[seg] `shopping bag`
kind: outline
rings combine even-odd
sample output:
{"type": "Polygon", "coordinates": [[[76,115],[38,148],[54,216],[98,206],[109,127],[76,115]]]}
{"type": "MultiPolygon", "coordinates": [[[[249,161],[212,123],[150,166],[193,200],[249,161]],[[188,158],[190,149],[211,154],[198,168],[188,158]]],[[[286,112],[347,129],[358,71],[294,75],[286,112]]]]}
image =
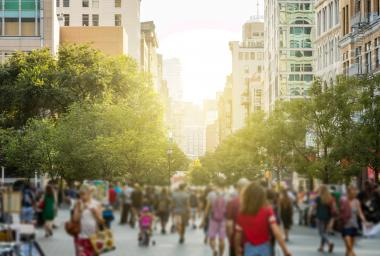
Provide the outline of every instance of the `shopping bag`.
{"type": "Polygon", "coordinates": [[[93,247],[96,254],[101,254],[106,253],[112,251],[116,249],[114,242],[114,239],[112,231],[108,229],[103,229],[105,230],[100,230],[93,235],[89,237],[91,244],[93,247]]]}
{"type": "Polygon", "coordinates": [[[376,237],[380,237],[380,222],[379,224],[367,227],[365,226],[363,226],[363,233],[365,237],[376,238],[376,237]]]}

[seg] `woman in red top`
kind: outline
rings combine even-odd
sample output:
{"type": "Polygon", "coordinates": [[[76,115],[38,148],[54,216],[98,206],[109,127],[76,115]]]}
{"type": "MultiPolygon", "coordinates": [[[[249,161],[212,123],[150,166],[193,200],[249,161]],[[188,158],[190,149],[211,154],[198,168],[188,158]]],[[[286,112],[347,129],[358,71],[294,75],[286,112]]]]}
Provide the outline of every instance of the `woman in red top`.
{"type": "Polygon", "coordinates": [[[277,225],[276,218],[271,207],[267,202],[266,191],[259,185],[255,183],[251,183],[245,190],[242,196],[240,212],[237,219],[235,242],[235,248],[237,248],[236,255],[241,256],[252,256],[256,255],[265,256],[272,256],[270,242],[270,232],[271,230],[282,249],[285,256],[291,256],[291,255],[283,239],[279,226],[277,225]],[[244,248],[240,247],[244,243],[244,248]],[[244,236],[244,242],[242,240],[244,236]]]}

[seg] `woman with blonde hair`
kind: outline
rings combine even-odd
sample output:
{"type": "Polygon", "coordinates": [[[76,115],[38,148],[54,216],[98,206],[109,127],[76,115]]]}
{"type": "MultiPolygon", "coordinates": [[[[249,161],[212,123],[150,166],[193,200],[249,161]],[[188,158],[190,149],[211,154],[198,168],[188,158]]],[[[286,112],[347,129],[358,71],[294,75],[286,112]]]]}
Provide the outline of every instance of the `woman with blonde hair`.
{"type": "Polygon", "coordinates": [[[320,246],[318,250],[320,252],[324,252],[324,246],[328,244],[328,253],[332,253],[334,249],[334,243],[332,243],[328,237],[327,230],[328,225],[333,215],[333,209],[336,209],[336,203],[333,197],[328,190],[327,186],[323,185],[319,189],[318,197],[317,197],[313,208],[316,212],[316,222],[320,238],[321,238],[320,246]]]}
{"type": "Polygon", "coordinates": [[[76,255],[85,256],[95,256],[96,254],[92,245],[89,238],[96,233],[100,225],[104,225],[104,221],[102,217],[102,208],[100,203],[93,198],[93,187],[86,185],[82,185],[79,192],[80,198],[77,202],[75,206],[73,216],[73,220],[80,223],[80,234],[75,240],[76,251],[76,255]]]}
{"type": "Polygon", "coordinates": [[[350,186],[347,191],[347,197],[341,200],[341,205],[340,218],[342,221],[342,231],[341,229],[343,239],[345,243],[346,251],[346,256],[354,256],[356,255],[354,251],[355,238],[359,235],[359,218],[365,226],[367,222],[362,210],[361,205],[357,197],[358,192],[356,187],[350,186]]]}
{"type": "Polygon", "coordinates": [[[236,230],[235,241],[236,255],[241,256],[253,256],[257,255],[264,256],[268,256],[272,255],[271,247],[270,243],[271,231],[278,242],[285,256],[289,256],[291,255],[285,243],[272,208],[268,203],[265,189],[256,183],[251,183],[243,192],[241,201],[240,212],[238,215],[236,223],[236,230]],[[243,236],[244,238],[244,244],[242,248],[243,236]]]}

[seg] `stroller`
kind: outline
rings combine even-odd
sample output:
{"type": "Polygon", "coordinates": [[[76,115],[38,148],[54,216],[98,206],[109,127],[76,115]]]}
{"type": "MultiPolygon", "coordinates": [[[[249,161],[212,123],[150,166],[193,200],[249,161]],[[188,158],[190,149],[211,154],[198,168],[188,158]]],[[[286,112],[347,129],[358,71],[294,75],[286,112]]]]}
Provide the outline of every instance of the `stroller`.
{"type": "MultiPolygon", "coordinates": [[[[152,228],[154,220],[153,214],[150,211],[148,207],[144,207],[141,213],[139,221],[140,230],[139,237],[139,245],[148,247],[150,244],[151,239],[152,235],[152,228]]],[[[153,240],[151,245],[155,245],[155,241],[153,240]]]]}

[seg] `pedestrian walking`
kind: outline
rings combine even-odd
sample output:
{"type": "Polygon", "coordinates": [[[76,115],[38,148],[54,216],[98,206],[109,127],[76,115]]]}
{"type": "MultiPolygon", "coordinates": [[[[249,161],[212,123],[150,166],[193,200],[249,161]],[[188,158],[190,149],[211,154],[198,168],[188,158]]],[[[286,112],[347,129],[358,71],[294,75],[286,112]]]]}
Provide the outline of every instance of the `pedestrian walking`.
{"type": "Polygon", "coordinates": [[[237,219],[235,243],[236,253],[237,256],[255,256],[259,255],[262,256],[268,256],[272,255],[270,241],[271,231],[278,242],[285,256],[290,256],[291,254],[288,249],[282,236],[281,231],[277,223],[275,215],[272,208],[268,202],[265,189],[258,184],[252,182],[243,192],[240,208],[240,212],[237,219]]]}
{"type": "Polygon", "coordinates": [[[317,250],[320,252],[324,252],[325,245],[328,245],[328,253],[332,253],[334,249],[334,243],[330,241],[327,231],[328,225],[333,215],[332,210],[333,212],[335,201],[328,189],[327,186],[323,185],[319,189],[319,194],[316,199],[315,203],[312,207],[316,212],[316,223],[321,240],[319,249],[317,250]]]}
{"type": "Polygon", "coordinates": [[[53,224],[56,212],[56,198],[54,194],[54,190],[52,186],[48,185],[45,190],[45,192],[42,198],[42,213],[44,224],[45,233],[45,237],[49,237],[53,235],[53,224]]]}
{"type": "MultiPolygon", "coordinates": [[[[223,188],[221,184],[217,184],[215,190],[210,192],[208,196],[206,208],[205,216],[209,216],[208,238],[210,243],[211,248],[214,256],[220,256],[224,255],[225,246],[226,230],[226,213],[227,201],[226,196],[224,193],[223,188]],[[218,247],[217,244],[217,239],[218,241],[218,247]]],[[[204,222],[207,220],[203,220],[203,224],[204,222]]]]}
{"type": "Polygon", "coordinates": [[[226,221],[227,219],[226,230],[227,236],[229,243],[229,256],[235,256],[235,250],[236,252],[235,243],[235,229],[237,218],[239,213],[240,205],[240,201],[241,193],[245,187],[249,185],[249,181],[247,179],[243,178],[237,182],[236,187],[236,192],[233,196],[231,200],[227,203],[227,209],[226,221]]]}
{"type": "Polygon", "coordinates": [[[193,189],[190,193],[190,198],[191,218],[190,216],[191,220],[192,228],[195,229],[196,229],[196,222],[198,206],[198,199],[195,191],[193,189]]]}
{"type": "Polygon", "coordinates": [[[142,208],[143,200],[143,193],[139,184],[137,183],[134,185],[134,189],[131,195],[132,207],[132,212],[131,227],[134,228],[135,224],[135,222],[138,218],[139,213],[142,208]]]}
{"type": "Polygon", "coordinates": [[[162,234],[166,234],[166,227],[169,219],[170,213],[171,204],[171,200],[169,196],[168,191],[166,188],[162,188],[161,193],[159,196],[158,203],[157,215],[160,220],[161,226],[161,232],[162,234]]]}
{"type": "Polygon", "coordinates": [[[102,208],[99,202],[96,201],[92,196],[91,187],[87,185],[83,185],[81,188],[79,193],[80,197],[74,209],[73,220],[80,223],[80,232],[78,237],[74,239],[76,251],[76,256],[96,256],[95,251],[91,243],[90,238],[91,236],[96,234],[99,226],[104,225],[104,221],[102,217],[102,208]]]}
{"type": "Polygon", "coordinates": [[[108,190],[108,198],[109,204],[113,207],[111,208],[116,209],[117,205],[117,193],[115,189],[115,186],[113,185],[112,184],[108,190]]]}
{"type": "Polygon", "coordinates": [[[364,190],[362,191],[358,194],[358,198],[361,204],[361,208],[363,209],[363,212],[367,220],[371,222],[376,223],[380,222],[380,198],[377,193],[375,189],[375,187],[373,183],[369,181],[367,181],[364,186],[364,190]]]}
{"type": "Polygon", "coordinates": [[[209,226],[210,214],[208,213],[206,213],[207,199],[208,195],[212,190],[213,189],[209,186],[207,187],[206,187],[202,194],[200,199],[201,209],[201,214],[203,221],[201,227],[203,228],[204,236],[204,244],[207,244],[208,242],[208,230],[209,226]]]}
{"type": "Polygon", "coordinates": [[[345,244],[346,250],[346,256],[354,256],[356,255],[354,251],[355,239],[359,234],[359,224],[358,220],[360,219],[363,225],[367,225],[367,222],[362,210],[359,200],[357,198],[357,191],[356,187],[350,186],[347,191],[347,198],[342,198],[340,205],[340,219],[342,222],[342,236],[345,244]]]}
{"type": "Polygon", "coordinates": [[[279,207],[281,223],[283,228],[284,233],[286,242],[289,241],[289,232],[293,223],[293,205],[291,200],[289,197],[288,192],[284,189],[283,191],[282,189],[279,199],[279,207]]]}
{"type": "Polygon", "coordinates": [[[189,193],[185,192],[186,184],[182,183],[184,184],[180,184],[178,191],[174,191],[172,200],[173,204],[173,208],[174,220],[175,226],[179,235],[179,243],[182,244],[185,242],[185,234],[188,223],[190,211],[190,208],[189,193]]]}
{"type": "Polygon", "coordinates": [[[121,206],[120,225],[121,225],[125,224],[129,222],[130,224],[132,217],[132,199],[131,197],[133,192],[133,188],[127,183],[126,183],[122,190],[121,195],[121,202],[122,208],[121,206]]]}
{"type": "Polygon", "coordinates": [[[21,223],[26,224],[32,224],[34,219],[35,207],[35,194],[32,189],[29,183],[26,183],[22,191],[21,211],[20,218],[21,223]]]}

